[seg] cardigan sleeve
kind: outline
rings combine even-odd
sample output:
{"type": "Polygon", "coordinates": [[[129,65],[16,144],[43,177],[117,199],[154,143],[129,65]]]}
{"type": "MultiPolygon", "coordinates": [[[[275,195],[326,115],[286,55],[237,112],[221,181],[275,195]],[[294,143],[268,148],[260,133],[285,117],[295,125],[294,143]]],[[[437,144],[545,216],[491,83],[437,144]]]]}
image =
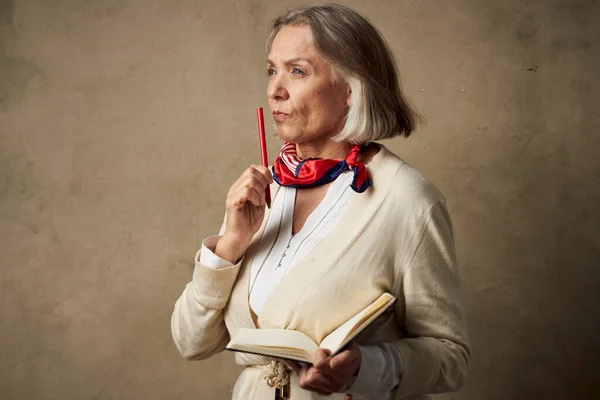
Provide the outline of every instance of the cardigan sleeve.
{"type": "Polygon", "coordinates": [[[195,267],[192,281],[187,284],[181,295],[175,304],[171,319],[171,328],[172,336],[177,348],[183,357],[189,360],[206,359],[223,350],[230,339],[224,320],[224,308],[227,303],[240,267],[240,264],[218,269],[211,268],[200,263],[198,253],[195,262],[195,267]]]}
{"type": "MultiPolygon", "coordinates": [[[[224,350],[229,340],[229,335],[224,320],[224,309],[228,301],[241,264],[241,260],[236,264],[211,265],[210,260],[206,261],[201,259],[202,249],[195,254],[195,266],[192,280],[186,286],[175,304],[171,319],[171,331],[174,342],[181,355],[188,360],[199,360],[208,358],[217,353],[224,350]]],[[[217,240],[208,237],[202,244],[215,245],[217,240]]],[[[223,223],[219,235],[224,231],[225,223],[223,223]]]]}
{"type": "Polygon", "coordinates": [[[397,302],[397,307],[404,307],[397,311],[397,315],[404,315],[404,321],[400,321],[405,329],[406,338],[395,343],[401,357],[404,370],[396,395],[400,397],[421,394],[451,392],[459,389],[465,381],[471,357],[471,352],[464,313],[459,278],[457,270],[454,241],[451,221],[444,202],[440,201],[430,209],[428,219],[420,233],[414,253],[398,285],[397,294],[404,296],[404,302],[397,302]]]}
{"type": "Polygon", "coordinates": [[[393,344],[387,343],[380,343],[375,345],[359,346],[362,360],[359,372],[356,378],[351,384],[350,389],[342,391],[353,395],[360,399],[367,399],[390,400],[393,393],[403,373],[403,369],[399,353],[393,344]]]}

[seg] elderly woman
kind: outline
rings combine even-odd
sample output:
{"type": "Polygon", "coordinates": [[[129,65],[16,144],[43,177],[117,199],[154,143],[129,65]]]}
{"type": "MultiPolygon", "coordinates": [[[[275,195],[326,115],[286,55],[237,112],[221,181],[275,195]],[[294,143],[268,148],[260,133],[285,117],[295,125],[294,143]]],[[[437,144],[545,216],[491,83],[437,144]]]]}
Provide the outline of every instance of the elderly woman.
{"type": "Polygon", "coordinates": [[[375,140],[412,134],[416,118],[400,90],[396,66],[389,49],[379,32],[363,17],[345,6],[331,5],[296,9],[274,20],[268,44],[267,74],[269,103],[283,147],[271,170],[254,164],[245,170],[227,194],[225,220],[219,235],[205,239],[195,259],[194,277],[176,302],[172,317],[172,334],[178,349],[186,359],[205,359],[221,351],[240,328],[271,328],[300,330],[317,342],[386,291],[398,298],[393,308],[383,315],[342,352],[333,356],[328,351],[319,350],[312,365],[302,365],[244,353],[236,353],[236,362],[245,367],[234,386],[233,399],[248,400],[343,398],[368,399],[425,399],[427,394],[458,390],[464,382],[470,358],[450,219],[442,195],[429,181],[375,140]],[[272,208],[266,209],[265,188],[270,184],[273,195],[272,208]]]}

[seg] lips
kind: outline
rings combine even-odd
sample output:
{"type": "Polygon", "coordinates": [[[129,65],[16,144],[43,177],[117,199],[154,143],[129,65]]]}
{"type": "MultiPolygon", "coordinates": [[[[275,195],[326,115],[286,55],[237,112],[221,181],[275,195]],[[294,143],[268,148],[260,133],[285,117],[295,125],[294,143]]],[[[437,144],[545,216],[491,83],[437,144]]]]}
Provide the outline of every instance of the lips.
{"type": "Polygon", "coordinates": [[[278,122],[284,121],[285,119],[289,117],[289,114],[278,111],[275,111],[271,114],[273,114],[273,118],[278,122]]]}

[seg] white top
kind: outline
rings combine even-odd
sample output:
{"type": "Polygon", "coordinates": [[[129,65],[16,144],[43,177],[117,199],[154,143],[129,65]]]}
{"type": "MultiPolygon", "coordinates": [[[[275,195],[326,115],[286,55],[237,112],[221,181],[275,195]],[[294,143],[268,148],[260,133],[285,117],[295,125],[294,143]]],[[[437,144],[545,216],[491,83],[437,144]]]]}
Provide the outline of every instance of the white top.
{"type": "MultiPolygon", "coordinates": [[[[296,194],[296,188],[281,187],[274,200],[265,231],[277,231],[277,235],[273,235],[270,243],[264,243],[253,259],[250,271],[250,305],[255,314],[260,315],[262,308],[272,291],[291,270],[319,243],[331,232],[346,210],[354,195],[359,195],[351,187],[353,176],[352,171],[345,171],[330,185],[324,198],[308,218],[300,231],[292,236],[292,228],[296,194]]],[[[362,397],[384,399],[380,393],[388,393],[399,383],[403,370],[402,362],[398,351],[393,345],[384,343],[376,346],[360,346],[362,361],[359,375],[347,392],[362,397]]],[[[228,261],[224,260],[213,253],[219,237],[210,237],[203,241],[199,262],[208,267],[217,269],[233,265],[228,261]]]]}
{"type": "Polygon", "coordinates": [[[324,198],[316,208],[309,216],[301,230],[292,236],[292,228],[296,194],[296,188],[282,187],[273,205],[266,229],[268,231],[278,231],[277,235],[271,236],[271,243],[263,243],[260,250],[255,256],[251,265],[250,274],[250,304],[254,312],[258,315],[271,292],[283,278],[291,270],[320,242],[328,235],[345,211],[350,201],[356,193],[350,187],[353,177],[353,173],[343,173],[330,185],[324,198]]]}

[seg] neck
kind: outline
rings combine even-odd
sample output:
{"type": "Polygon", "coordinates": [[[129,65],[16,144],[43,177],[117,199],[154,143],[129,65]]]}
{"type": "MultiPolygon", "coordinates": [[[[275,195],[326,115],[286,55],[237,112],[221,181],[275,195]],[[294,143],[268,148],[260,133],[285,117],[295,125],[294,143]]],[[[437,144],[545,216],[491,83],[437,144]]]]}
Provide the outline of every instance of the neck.
{"type": "Polygon", "coordinates": [[[319,141],[314,141],[296,144],[296,151],[298,156],[302,159],[312,158],[335,159],[345,159],[349,152],[351,147],[350,142],[336,142],[329,139],[319,141]]]}

